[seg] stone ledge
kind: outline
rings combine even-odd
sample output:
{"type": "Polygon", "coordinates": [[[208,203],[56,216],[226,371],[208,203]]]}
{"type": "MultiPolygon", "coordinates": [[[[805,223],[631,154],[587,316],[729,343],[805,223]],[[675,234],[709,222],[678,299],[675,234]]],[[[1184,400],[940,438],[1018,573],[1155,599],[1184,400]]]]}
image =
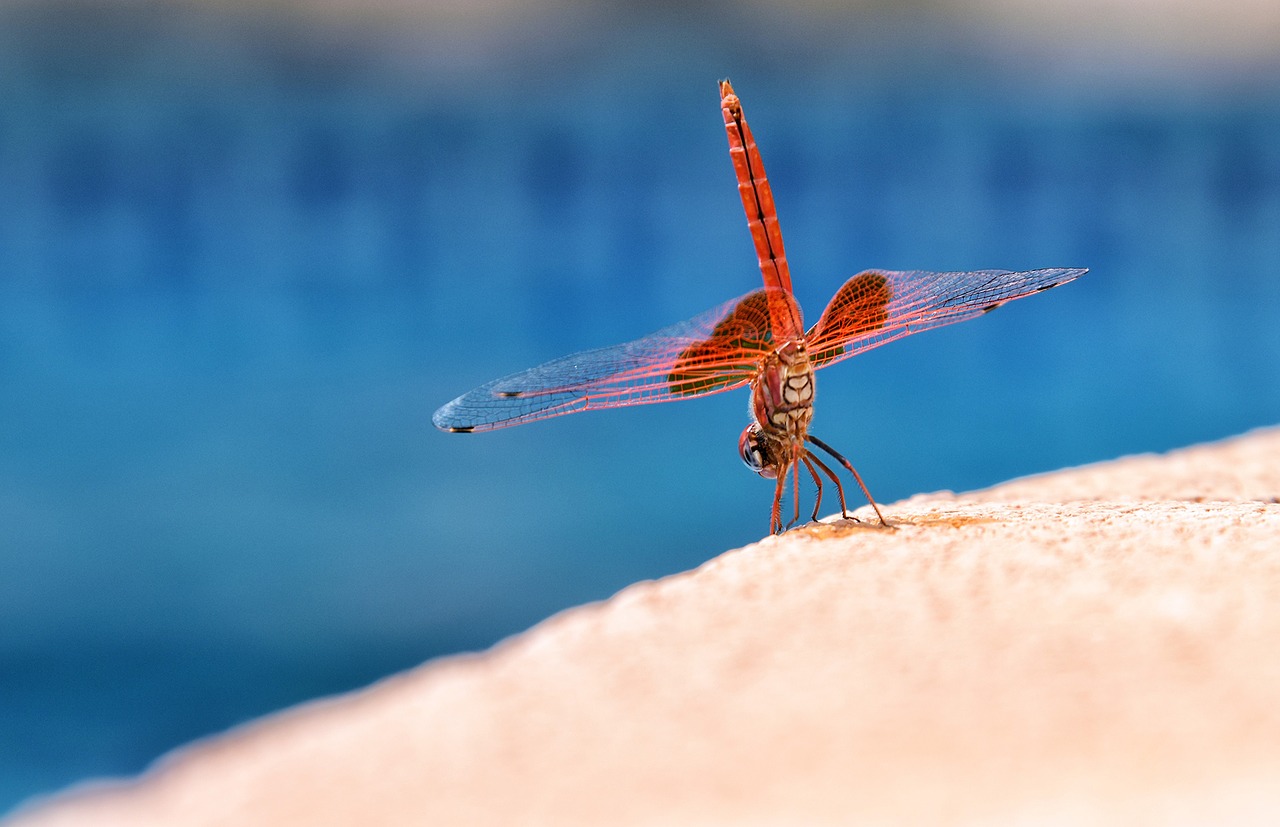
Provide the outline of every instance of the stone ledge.
{"type": "Polygon", "coordinates": [[[904,823],[990,824],[1280,823],[1280,657],[1280,428],[1161,456],[1140,456],[1029,478],[971,494],[918,496],[886,509],[896,531],[845,523],[805,527],[717,557],[694,571],[631,586],[607,601],[568,610],[480,655],[441,659],[349,695],[304,705],[177,752],[131,785],[71,793],[14,815],[11,825],[684,824],[904,823]]]}

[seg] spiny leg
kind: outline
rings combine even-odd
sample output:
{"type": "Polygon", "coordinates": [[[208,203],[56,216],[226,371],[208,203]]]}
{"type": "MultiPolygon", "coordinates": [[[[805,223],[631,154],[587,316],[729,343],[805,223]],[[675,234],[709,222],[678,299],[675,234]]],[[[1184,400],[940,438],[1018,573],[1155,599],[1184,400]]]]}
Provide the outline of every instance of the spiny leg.
{"type": "Polygon", "coordinates": [[[815,436],[806,433],[805,439],[811,442],[838,460],[852,474],[880,520],[882,525],[888,526],[877,504],[857,471],[848,460],[815,436]]]}
{"type": "Polygon", "coordinates": [[[784,491],[786,476],[785,470],[777,476],[777,478],[771,514],[771,525],[770,530],[772,534],[778,534],[782,533],[781,511],[781,501],[784,491]]]}
{"type": "Polygon", "coordinates": [[[794,463],[791,469],[793,480],[794,515],[792,520],[787,524],[786,528],[789,529],[797,523],[800,517],[799,490],[799,463],[794,463]]]}
{"type": "Polygon", "coordinates": [[[814,468],[810,457],[806,455],[801,457],[801,459],[816,485],[816,495],[815,504],[811,518],[812,521],[817,521],[822,497],[823,485],[814,468]]]}
{"type": "MultiPolygon", "coordinates": [[[[842,511],[842,517],[849,520],[849,517],[842,485],[836,474],[818,458],[810,453],[806,453],[806,460],[816,463],[818,466],[836,485],[842,511]]],[[[821,487],[819,487],[819,501],[821,494],[821,487]]]]}

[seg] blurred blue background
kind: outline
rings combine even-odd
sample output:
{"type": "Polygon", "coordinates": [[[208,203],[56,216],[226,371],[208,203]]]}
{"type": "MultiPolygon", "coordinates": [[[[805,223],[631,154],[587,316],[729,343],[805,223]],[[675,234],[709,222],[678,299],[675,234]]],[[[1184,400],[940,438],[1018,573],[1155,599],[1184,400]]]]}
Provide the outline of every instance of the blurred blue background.
{"type": "Polygon", "coordinates": [[[354,688],[437,655],[485,647],[565,607],[607,596],[630,582],[686,569],[766,534],[771,487],[740,467],[735,440],[746,419],[746,393],[588,415],[478,436],[444,436],[429,425],[435,407],[486,380],[568,352],[632,338],[751,290],[760,283],[721,128],[716,80],[735,80],[773,182],[798,295],[812,321],[839,284],[860,269],[1093,268],[1083,280],[970,323],[902,341],[821,373],[815,432],[852,458],[882,503],[936,489],[970,490],[1018,475],[1208,440],[1280,421],[1280,54],[1246,25],[1217,52],[1188,32],[1200,51],[1135,35],[1113,20],[1041,20],[1027,13],[954,15],[946,3],[843,11],[827,4],[664,6],[624,13],[610,3],[504,5],[296,4],[10,3],[0,10],[0,810],[86,777],[136,773],[169,748],[298,701],[354,688]]]}

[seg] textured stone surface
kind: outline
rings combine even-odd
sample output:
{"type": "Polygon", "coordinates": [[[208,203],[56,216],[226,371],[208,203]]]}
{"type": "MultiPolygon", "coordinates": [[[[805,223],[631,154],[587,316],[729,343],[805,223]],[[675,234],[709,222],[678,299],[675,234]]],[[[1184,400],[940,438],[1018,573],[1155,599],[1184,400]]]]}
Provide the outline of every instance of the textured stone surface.
{"type": "Polygon", "coordinates": [[[1280,504],[1280,429],[1161,456],[1142,456],[1020,480],[973,494],[921,496],[889,507],[893,531],[846,524],[807,527],[722,555],[692,572],[634,585],[605,602],[567,611],[481,655],[440,660],[350,695],[294,709],[175,754],[133,785],[72,795],[20,815],[14,824],[172,825],[840,823],[1127,824],[1280,823],[1280,504]]]}

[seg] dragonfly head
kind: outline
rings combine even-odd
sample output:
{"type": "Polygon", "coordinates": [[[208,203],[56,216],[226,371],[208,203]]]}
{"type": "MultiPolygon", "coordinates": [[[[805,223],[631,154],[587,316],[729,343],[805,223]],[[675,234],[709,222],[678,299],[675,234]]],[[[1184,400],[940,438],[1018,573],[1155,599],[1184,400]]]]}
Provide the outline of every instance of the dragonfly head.
{"type": "Polygon", "coordinates": [[[777,464],[770,441],[765,438],[759,425],[753,422],[744,429],[739,440],[739,451],[742,459],[748,468],[765,478],[772,479],[777,477],[777,464]]]}

